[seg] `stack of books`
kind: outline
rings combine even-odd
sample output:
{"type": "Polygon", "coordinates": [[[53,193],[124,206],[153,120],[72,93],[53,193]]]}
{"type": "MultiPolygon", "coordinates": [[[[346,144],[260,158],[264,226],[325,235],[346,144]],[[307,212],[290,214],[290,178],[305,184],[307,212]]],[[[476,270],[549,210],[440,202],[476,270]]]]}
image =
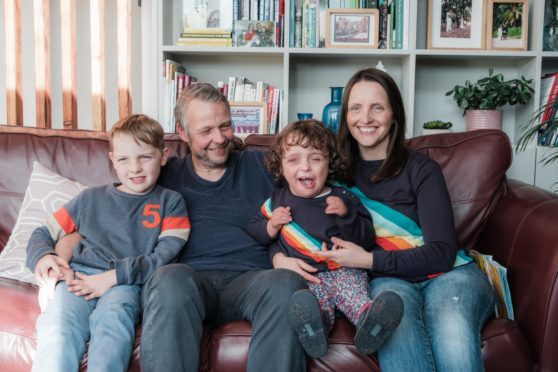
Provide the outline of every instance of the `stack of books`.
{"type": "Polygon", "coordinates": [[[232,46],[232,33],[230,29],[216,28],[185,28],[177,40],[176,45],[190,46],[197,45],[226,46],[232,46]]]}
{"type": "Polygon", "coordinates": [[[540,114],[539,124],[542,124],[539,134],[538,144],[544,146],[558,146],[558,136],[554,137],[552,134],[557,132],[553,131],[546,131],[547,127],[552,124],[557,120],[558,102],[558,72],[548,74],[544,75],[541,79],[540,114]]]}

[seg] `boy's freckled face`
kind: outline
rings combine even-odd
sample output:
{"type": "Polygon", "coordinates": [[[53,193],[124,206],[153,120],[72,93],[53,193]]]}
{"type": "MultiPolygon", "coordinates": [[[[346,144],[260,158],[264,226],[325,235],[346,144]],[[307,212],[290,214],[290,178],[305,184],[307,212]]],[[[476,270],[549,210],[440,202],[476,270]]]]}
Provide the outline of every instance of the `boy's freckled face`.
{"type": "Polygon", "coordinates": [[[297,145],[291,146],[287,145],[282,156],[282,173],[288,184],[290,189],[293,194],[300,197],[311,198],[319,195],[323,192],[328,177],[329,167],[329,159],[322,151],[309,146],[305,147],[297,145]]]}
{"type": "Polygon", "coordinates": [[[132,194],[145,194],[152,190],[155,185],[160,173],[161,166],[165,164],[167,159],[167,149],[162,153],[157,148],[142,142],[137,142],[131,135],[123,134],[117,134],[113,137],[112,144],[113,151],[109,154],[118,177],[121,184],[118,189],[124,192],[132,194]]]}

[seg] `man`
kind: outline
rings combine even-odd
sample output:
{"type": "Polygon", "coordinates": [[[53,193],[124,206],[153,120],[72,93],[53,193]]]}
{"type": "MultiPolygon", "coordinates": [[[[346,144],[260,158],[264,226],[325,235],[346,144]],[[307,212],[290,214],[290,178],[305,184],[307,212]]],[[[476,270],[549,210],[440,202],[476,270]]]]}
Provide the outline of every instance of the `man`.
{"type": "Polygon", "coordinates": [[[317,280],[307,273],[313,271],[302,262],[279,254],[273,257],[274,266],[292,270],[269,270],[270,264],[266,247],[260,245],[247,234],[246,227],[274,186],[271,177],[263,166],[263,153],[256,151],[232,152],[233,129],[228,101],[218,90],[207,84],[197,84],[188,88],[178,100],[175,110],[178,134],[190,146],[191,154],[183,159],[172,158],[163,170],[159,183],[182,194],[189,208],[191,220],[191,236],[177,263],[161,268],[154,273],[145,285],[142,292],[143,314],[143,330],[140,355],[142,371],[198,371],[202,323],[218,324],[228,321],[246,319],[252,322],[253,333],[248,358],[248,371],[303,371],[306,367],[305,355],[287,319],[287,303],[293,293],[307,287],[305,280],[317,280]]]}

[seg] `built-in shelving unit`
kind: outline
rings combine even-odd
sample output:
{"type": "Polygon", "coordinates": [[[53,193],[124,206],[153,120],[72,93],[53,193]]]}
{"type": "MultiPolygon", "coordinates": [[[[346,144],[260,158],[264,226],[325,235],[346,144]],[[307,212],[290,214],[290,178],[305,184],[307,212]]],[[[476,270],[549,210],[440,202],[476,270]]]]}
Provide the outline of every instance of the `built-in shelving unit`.
{"type": "MultiPolygon", "coordinates": [[[[360,49],[307,49],[286,47],[281,48],[187,47],[173,45],[182,28],[182,0],[143,0],[143,47],[143,71],[146,78],[142,91],[145,112],[159,118],[162,104],[162,61],[167,58],[182,62],[189,73],[200,80],[215,84],[218,80],[227,81],[228,76],[244,76],[254,81],[263,80],[285,90],[283,111],[289,122],[296,119],[296,112],[311,112],[320,119],[322,109],[330,100],[330,86],[344,86],[350,76],[360,68],[375,66],[380,60],[398,84],[403,96],[407,116],[409,137],[421,134],[422,122],[438,119],[453,122],[455,131],[465,130],[465,118],[451,97],[445,96],[445,92],[468,79],[474,81],[486,75],[490,66],[508,78],[524,76],[533,79],[534,96],[527,106],[505,107],[503,129],[514,144],[521,131],[520,126],[537,108],[540,96],[540,79],[545,73],[558,71],[558,53],[542,51],[542,38],[545,15],[545,1],[534,0],[529,3],[529,42],[528,51],[443,50],[426,50],[427,0],[410,0],[410,29],[411,36],[408,50],[360,49]]],[[[542,151],[534,143],[524,153],[514,154],[514,162],[508,176],[548,188],[552,179],[558,180],[558,173],[554,167],[542,169],[536,161],[542,151]]],[[[285,30],[289,30],[289,0],[285,0],[285,30]]],[[[288,33],[284,36],[288,45],[288,33]]]]}

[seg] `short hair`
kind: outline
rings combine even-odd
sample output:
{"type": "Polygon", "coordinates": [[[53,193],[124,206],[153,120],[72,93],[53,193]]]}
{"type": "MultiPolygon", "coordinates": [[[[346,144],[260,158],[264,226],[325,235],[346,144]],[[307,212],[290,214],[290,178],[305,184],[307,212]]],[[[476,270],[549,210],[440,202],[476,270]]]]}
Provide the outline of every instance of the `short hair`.
{"type": "Polygon", "coordinates": [[[196,83],[191,85],[184,90],[178,98],[174,110],[175,121],[180,125],[184,132],[187,133],[188,129],[187,128],[186,115],[189,103],[196,98],[205,102],[222,103],[226,105],[228,111],[230,111],[230,105],[226,97],[216,88],[210,84],[206,83],[196,83]]]}
{"type": "Polygon", "coordinates": [[[406,163],[408,156],[408,152],[405,145],[405,135],[406,121],[403,101],[399,89],[391,76],[387,73],[381,70],[374,68],[366,68],[355,73],[349,80],[344,89],[340,113],[339,124],[339,147],[340,151],[350,164],[355,164],[356,159],[360,156],[357,142],[352,136],[348,128],[347,117],[349,96],[354,85],[362,81],[375,82],[381,85],[386,92],[393,114],[393,121],[391,125],[389,136],[389,141],[386,158],[378,170],[371,178],[372,181],[376,182],[390,178],[400,173],[406,163]]]}
{"type": "Polygon", "coordinates": [[[165,148],[164,137],[164,131],[161,125],[155,120],[146,115],[140,114],[133,114],[119,120],[114,124],[109,133],[110,146],[110,150],[113,151],[113,140],[116,134],[127,134],[133,137],[137,143],[141,142],[152,146],[161,151],[165,148]]]}
{"type": "Polygon", "coordinates": [[[282,159],[288,146],[292,146],[313,147],[323,152],[328,157],[329,166],[328,179],[333,179],[345,182],[348,180],[348,164],[338,150],[337,141],[336,136],[319,121],[314,119],[308,119],[294,122],[285,127],[278,135],[266,159],[266,165],[272,175],[278,179],[283,179],[282,164],[282,159]]]}

